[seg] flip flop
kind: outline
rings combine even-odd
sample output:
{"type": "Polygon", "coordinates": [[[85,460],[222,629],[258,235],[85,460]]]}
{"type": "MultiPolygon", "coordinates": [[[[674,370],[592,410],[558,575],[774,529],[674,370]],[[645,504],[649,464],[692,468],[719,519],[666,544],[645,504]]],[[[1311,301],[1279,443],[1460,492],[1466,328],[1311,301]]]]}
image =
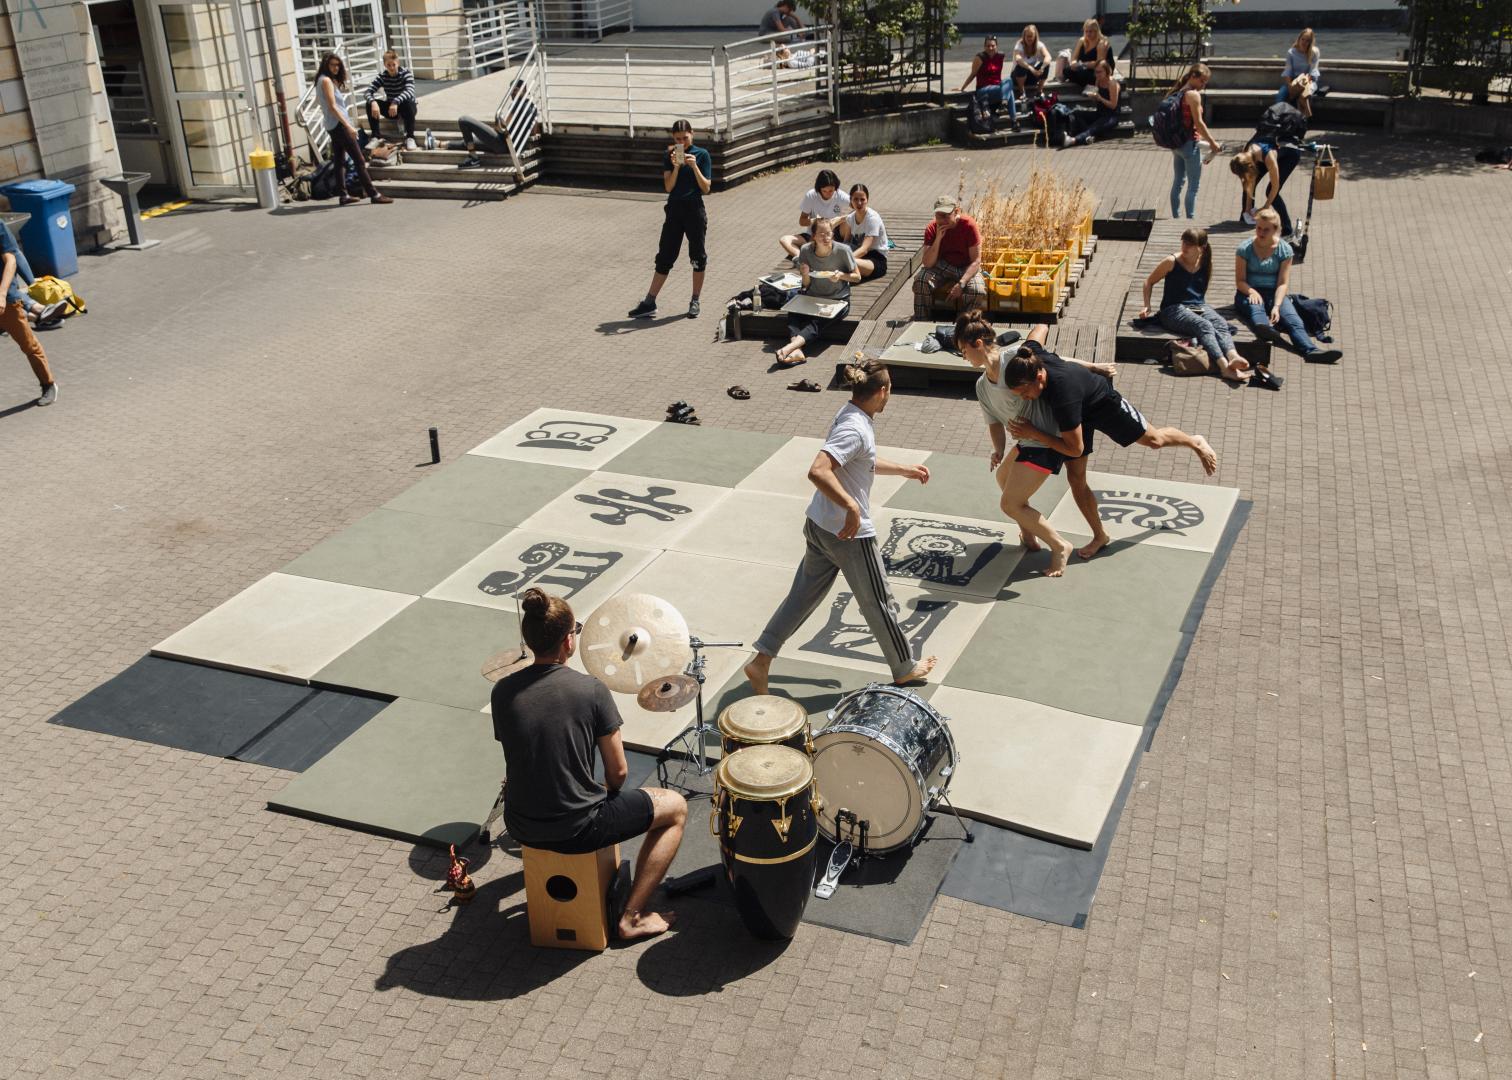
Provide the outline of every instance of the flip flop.
{"type": "Polygon", "coordinates": [[[748,400],[751,396],[749,390],[743,386],[739,385],[735,385],[728,388],[727,393],[731,398],[738,400],[748,400]]]}
{"type": "Polygon", "coordinates": [[[819,384],[812,380],[805,379],[789,385],[787,389],[796,391],[809,392],[821,392],[822,389],[819,384]]]}
{"type": "Polygon", "coordinates": [[[1279,391],[1284,381],[1282,377],[1266,372],[1258,372],[1250,377],[1249,386],[1275,391],[1279,391]]]}

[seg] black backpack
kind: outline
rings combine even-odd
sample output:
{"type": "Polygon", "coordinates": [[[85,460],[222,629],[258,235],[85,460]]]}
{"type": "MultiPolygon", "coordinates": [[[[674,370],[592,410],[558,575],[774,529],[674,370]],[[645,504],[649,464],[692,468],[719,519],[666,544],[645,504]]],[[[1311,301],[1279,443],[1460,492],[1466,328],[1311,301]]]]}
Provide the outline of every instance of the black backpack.
{"type": "Polygon", "coordinates": [[[985,135],[994,133],[995,122],[992,110],[978,94],[974,93],[969,96],[968,103],[969,112],[968,117],[968,127],[971,134],[985,135]]]}
{"type": "Polygon", "coordinates": [[[1325,336],[1331,329],[1331,303],[1325,299],[1308,297],[1300,294],[1293,294],[1291,299],[1301,321],[1310,336],[1325,336]]]}
{"type": "Polygon", "coordinates": [[[1179,149],[1194,138],[1193,132],[1186,127],[1182,115],[1182,105],[1187,91],[1182,89],[1162,99],[1150,119],[1154,140],[1158,146],[1169,149],[1179,149]]]}
{"type": "Polygon", "coordinates": [[[1306,137],[1308,120],[1296,107],[1285,101],[1273,103],[1266,108],[1256,128],[1254,139],[1268,142],[1278,145],[1300,145],[1306,137]]]}

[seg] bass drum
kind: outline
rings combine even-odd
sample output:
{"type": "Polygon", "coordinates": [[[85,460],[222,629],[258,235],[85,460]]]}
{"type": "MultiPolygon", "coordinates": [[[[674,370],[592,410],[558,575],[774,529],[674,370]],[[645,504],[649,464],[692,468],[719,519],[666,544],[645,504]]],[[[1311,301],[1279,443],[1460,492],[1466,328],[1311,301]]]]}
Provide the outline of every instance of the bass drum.
{"type": "Polygon", "coordinates": [[[831,841],[853,838],[837,836],[836,813],[846,809],[869,824],[865,845],[869,852],[882,853],[909,846],[923,827],[927,816],[947,788],[958,763],[957,751],[945,718],[918,696],[902,688],[877,683],[845,696],[828,715],[828,725],[815,736],[813,761],[816,785],[823,803],[819,829],[831,841]]]}

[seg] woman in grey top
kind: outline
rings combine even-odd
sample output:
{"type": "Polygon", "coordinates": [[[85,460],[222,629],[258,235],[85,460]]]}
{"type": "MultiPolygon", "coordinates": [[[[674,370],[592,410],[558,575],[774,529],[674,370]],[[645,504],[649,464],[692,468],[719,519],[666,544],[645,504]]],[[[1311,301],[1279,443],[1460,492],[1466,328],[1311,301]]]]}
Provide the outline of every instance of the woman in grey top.
{"type": "Polygon", "coordinates": [[[844,318],[849,308],[850,285],[861,281],[854,254],[848,246],[835,243],[833,223],[827,219],[818,219],[812,224],[813,240],[801,248],[798,257],[798,267],[802,276],[802,294],[821,300],[842,300],[839,310],[828,316],[822,316],[791,312],[788,318],[789,342],[778,350],[776,358],[780,367],[794,367],[807,361],[805,350],[812,348],[819,338],[823,325],[832,320],[844,318]]]}
{"type": "Polygon", "coordinates": [[[324,55],[317,75],[316,94],[323,116],[323,125],[329,136],[340,205],[346,205],[356,200],[347,191],[345,157],[350,156],[355,164],[359,183],[374,204],[389,204],[394,200],[377,192],[371,180],[356,130],[350,119],[344,94],[348,79],[346,67],[340,56],[334,52],[324,55]]]}

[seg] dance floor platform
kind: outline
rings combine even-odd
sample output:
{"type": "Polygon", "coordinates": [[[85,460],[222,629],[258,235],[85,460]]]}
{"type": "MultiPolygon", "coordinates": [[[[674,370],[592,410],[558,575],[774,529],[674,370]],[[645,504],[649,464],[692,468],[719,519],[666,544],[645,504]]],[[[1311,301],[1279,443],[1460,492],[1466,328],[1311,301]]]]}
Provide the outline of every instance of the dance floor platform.
{"type": "MultiPolygon", "coordinates": [[[[157,656],[396,700],[295,778],[269,805],[282,810],[430,843],[462,841],[482,822],[496,794],[503,765],[486,716],[491,685],[480,672],[489,657],[517,642],[515,596],[532,584],[568,597],[581,618],[619,592],[650,592],[668,600],[705,639],[752,642],[784,594],[802,550],[801,530],[817,438],[787,438],[545,408],[530,415],[155,646],[157,656]]],[[[1043,578],[1044,553],[1026,557],[996,509],[997,494],[984,460],[883,446],[882,456],[931,467],[929,485],[878,476],[873,499],[879,539],[910,640],[940,662],[922,695],[948,718],[961,754],[951,794],[965,815],[1084,850],[1095,845],[1175,680],[1239,493],[1229,488],[1092,473],[1114,548],[1090,563],[1074,562],[1064,579],[1043,578]]],[[[818,726],[840,695],[889,675],[842,579],[773,666],[772,691],[801,701],[818,726]]],[[[670,715],[644,712],[624,694],[618,698],[628,746],[654,752],[692,721],[692,705],[670,715]]],[[[750,650],[710,649],[706,703],[710,716],[749,691],[740,670],[750,650]]],[[[1036,503],[1069,538],[1085,539],[1087,530],[1059,477],[1043,488],[1036,503]]]]}

